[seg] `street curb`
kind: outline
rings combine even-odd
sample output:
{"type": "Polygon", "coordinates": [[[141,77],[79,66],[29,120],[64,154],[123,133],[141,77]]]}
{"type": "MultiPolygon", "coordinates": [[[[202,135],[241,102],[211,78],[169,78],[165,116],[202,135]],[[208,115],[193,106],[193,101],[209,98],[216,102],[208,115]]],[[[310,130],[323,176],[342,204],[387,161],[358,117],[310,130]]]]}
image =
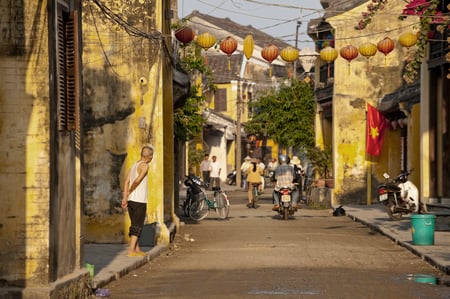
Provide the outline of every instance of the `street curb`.
{"type": "Polygon", "coordinates": [[[356,222],[359,222],[369,227],[372,231],[380,233],[385,236],[392,240],[396,244],[408,250],[415,255],[419,257],[426,262],[437,269],[448,275],[450,274],[450,267],[444,266],[434,259],[426,254],[425,254],[407,242],[397,239],[394,235],[390,234],[388,229],[384,229],[383,227],[364,220],[348,213],[347,216],[356,222]]]}
{"type": "Polygon", "coordinates": [[[102,278],[94,279],[92,283],[92,288],[95,289],[100,288],[106,285],[115,280],[117,280],[134,270],[139,268],[157,257],[169,247],[168,245],[157,245],[151,249],[146,256],[144,256],[141,258],[135,258],[136,260],[135,262],[116,271],[111,271],[106,275],[102,275],[102,278]]]}

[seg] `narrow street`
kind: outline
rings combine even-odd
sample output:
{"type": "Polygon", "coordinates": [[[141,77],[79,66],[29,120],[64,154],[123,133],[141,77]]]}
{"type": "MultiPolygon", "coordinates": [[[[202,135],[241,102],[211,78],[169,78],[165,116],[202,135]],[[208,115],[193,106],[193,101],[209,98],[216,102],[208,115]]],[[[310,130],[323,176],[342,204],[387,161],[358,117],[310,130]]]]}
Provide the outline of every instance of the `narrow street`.
{"type": "Polygon", "coordinates": [[[450,288],[442,285],[433,285],[417,282],[422,275],[438,277],[442,274],[427,263],[382,235],[373,232],[366,226],[347,217],[334,217],[330,210],[301,209],[287,222],[271,211],[271,190],[267,189],[262,195],[259,209],[249,209],[245,206],[246,192],[236,191],[229,194],[231,201],[231,211],[229,220],[219,220],[213,210],[201,223],[195,223],[186,218],[170,249],[149,263],[107,286],[112,298],[271,298],[275,297],[292,298],[450,298],[450,288]]]}

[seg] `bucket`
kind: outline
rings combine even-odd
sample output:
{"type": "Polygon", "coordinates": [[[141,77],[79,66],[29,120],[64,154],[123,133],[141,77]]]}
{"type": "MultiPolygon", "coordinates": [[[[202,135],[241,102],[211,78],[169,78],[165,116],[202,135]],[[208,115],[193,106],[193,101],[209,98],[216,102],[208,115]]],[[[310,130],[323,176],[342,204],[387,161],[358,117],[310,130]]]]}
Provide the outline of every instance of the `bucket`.
{"type": "Polygon", "coordinates": [[[85,267],[89,272],[91,278],[95,277],[94,276],[94,272],[95,266],[91,264],[87,263],[85,263],[85,267]]]}
{"type": "Polygon", "coordinates": [[[415,245],[434,245],[434,235],[435,221],[436,215],[421,214],[416,215],[411,215],[411,221],[412,243],[415,245]]]}

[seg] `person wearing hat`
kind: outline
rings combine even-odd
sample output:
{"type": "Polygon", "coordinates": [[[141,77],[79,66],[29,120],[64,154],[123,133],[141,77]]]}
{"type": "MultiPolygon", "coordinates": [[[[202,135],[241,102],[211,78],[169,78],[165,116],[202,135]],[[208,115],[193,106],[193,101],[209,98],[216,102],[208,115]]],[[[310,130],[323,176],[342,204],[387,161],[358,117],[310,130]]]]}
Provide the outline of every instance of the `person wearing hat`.
{"type": "Polygon", "coordinates": [[[248,156],[247,155],[244,159],[244,161],[241,166],[241,175],[243,179],[242,181],[243,183],[243,188],[246,189],[247,189],[247,179],[246,174],[251,165],[251,158],[248,156]]]}
{"type": "Polygon", "coordinates": [[[302,187],[302,180],[304,173],[304,171],[303,171],[300,159],[296,156],[293,156],[291,163],[294,168],[294,179],[293,181],[296,186],[300,196],[301,198],[302,191],[301,193],[302,187]]]}
{"type": "Polygon", "coordinates": [[[253,189],[253,184],[257,184],[258,186],[258,190],[260,193],[261,189],[260,190],[261,186],[263,170],[260,168],[259,163],[257,159],[251,159],[251,165],[247,171],[246,176],[247,183],[248,189],[248,202],[247,207],[250,208],[252,207],[253,189]]]}

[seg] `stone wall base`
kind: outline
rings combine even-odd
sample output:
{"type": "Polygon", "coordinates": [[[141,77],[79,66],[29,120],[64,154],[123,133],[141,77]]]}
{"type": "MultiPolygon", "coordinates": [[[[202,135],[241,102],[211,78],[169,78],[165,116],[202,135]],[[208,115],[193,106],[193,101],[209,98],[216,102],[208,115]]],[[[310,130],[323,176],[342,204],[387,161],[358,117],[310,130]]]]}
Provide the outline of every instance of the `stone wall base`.
{"type": "Polygon", "coordinates": [[[14,287],[6,287],[0,288],[0,298],[5,299],[13,299],[17,298],[26,299],[50,299],[73,298],[81,299],[88,298],[92,295],[91,280],[88,270],[84,269],[80,269],[58,280],[47,285],[22,288],[14,287]]]}

